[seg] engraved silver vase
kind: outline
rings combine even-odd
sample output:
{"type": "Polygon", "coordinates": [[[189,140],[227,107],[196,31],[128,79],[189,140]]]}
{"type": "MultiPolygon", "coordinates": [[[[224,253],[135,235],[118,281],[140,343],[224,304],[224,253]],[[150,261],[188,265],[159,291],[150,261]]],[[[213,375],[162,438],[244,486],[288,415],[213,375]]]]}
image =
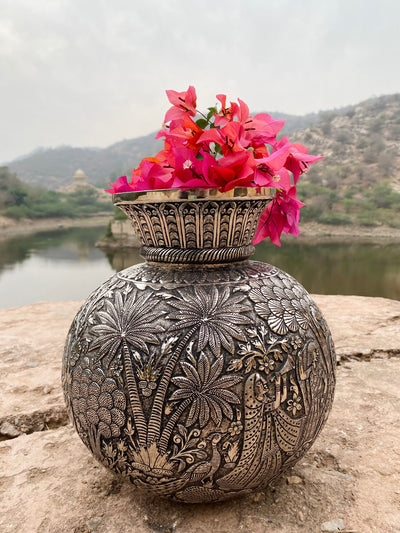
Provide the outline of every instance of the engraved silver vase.
{"type": "Polygon", "coordinates": [[[252,243],[259,219],[270,199],[251,190],[235,190],[225,194],[201,190],[186,192],[175,190],[114,195],[114,203],[128,214],[142,244],[142,254],[146,261],[116,274],[90,295],[74,319],[66,342],[63,366],[63,386],[69,414],[81,439],[101,463],[127,478],[139,489],[183,502],[207,502],[220,500],[266,487],[304,455],[322,429],[331,408],[335,382],[335,353],[329,329],[318,307],[303,287],[289,275],[268,264],[248,260],[254,249],[252,243]]]}

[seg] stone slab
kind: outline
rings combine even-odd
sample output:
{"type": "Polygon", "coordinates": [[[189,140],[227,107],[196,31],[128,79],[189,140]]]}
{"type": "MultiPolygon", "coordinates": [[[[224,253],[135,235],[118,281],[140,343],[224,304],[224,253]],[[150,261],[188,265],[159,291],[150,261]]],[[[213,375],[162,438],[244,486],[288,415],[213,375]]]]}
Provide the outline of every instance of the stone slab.
{"type": "Polygon", "coordinates": [[[400,356],[400,302],[379,298],[316,295],[316,299],[329,323],[341,361],[338,370],[337,391],[332,412],[327,424],[311,450],[286,478],[280,480],[274,490],[223,503],[211,505],[181,505],[141,495],[132,486],[106,470],[93,459],[67,421],[60,384],[61,355],[67,330],[81,302],[41,303],[0,311],[0,428],[11,423],[16,433],[6,426],[0,445],[0,531],[18,533],[70,532],[74,533],[205,532],[242,532],[309,533],[320,531],[322,524],[343,520],[347,532],[370,533],[395,533],[400,527],[400,356]]]}
{"type": "Polygon", "coordinates": [[[320,531],[321,524],[339,519],[343,520],[347,531],[363,533],[393,533],[400,522],[400,387],[396,377],[400,372],[400,359],[393,359],[367,362],[353,361],[339,368],[337,392],[331,416],[314,446],[286,478],[281,479],[273,490],[218,504],[200,505],[177,504],[140,494],[127,482],[118,478],[96,462],[81,442],[70,425],[49,431],[37,432],[0,442],[0,532],[52,533],[140,533],[144,532],[175,533],[223,533],[245,531],[249,533],[273,532],[278,533],[310,533],[320,531]],[[297,483],[290,482],[294,476],[297,483]]]}

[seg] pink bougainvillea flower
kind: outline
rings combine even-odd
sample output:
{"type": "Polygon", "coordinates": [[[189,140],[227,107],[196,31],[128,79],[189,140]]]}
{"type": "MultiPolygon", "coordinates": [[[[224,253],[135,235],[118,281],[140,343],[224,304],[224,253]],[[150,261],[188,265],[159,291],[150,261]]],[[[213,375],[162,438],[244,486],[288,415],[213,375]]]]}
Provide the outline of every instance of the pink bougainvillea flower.
{"type": "Polygon", "coordinates": [[[219,144],[224,155],[228,155],[233,152],[245,150],[248,146],[243,137],[243,125],[236,121],[234,122],[229,122],[221,128],[213,128],[205,131],[199,138],[199,142],[204,143],[208,143],[213,142],[219,144]]]}
{"type": "Polygon", "coordinates": [[[203,130],[186,114],[182,121],[173,121],[170,126],[170,129],[160,130],[157,135],[156,138],[164,136],[167,142],[172,146],[176,147],[181,146],[188,147],[192,149],[198,149],[198,142],[200,137],[203,133],[203,130]]]}
{"type": "Polygon", "coordinates": [[[283,167],[278,170],[273,171],[267,166],[260,165],[260,166],[256,168],[254,175],[254,181],[257,186],[262,187],[267,187],[280,189],[285,191],[289,190],[292,184],[291,181],[291,177],[289,171],[283,167]]]}
{"type": "Polygon", "coordinates": [[[248,105],[245,102],[238,98],[239,105],[238,118],[239,122],[243,123],[244,124],[247,120],[249,117],[249,109],[248,105]]]}
{"type": "Polygon", "coordinates": [[[235,172],[237,177],[241,179],[244,178],[253,177],[255,167],[255,163],[254,158],[251,151],[243,151],[241,152],[234,152],[217,160],[219,166],[227,168],[232,168],[235,172]]]}
{"type": "Polygon", "coordinates": [[[300,208],[305,205],[297,199],[295,185],[288,190],[288,192],[278,191],[276,197],[267,207],[261,217],[253,243],[254,244],[261,242],[264,238],[269,237],[272,243],[281,246],[280,239],[282,232],[292,234],[298,237],[299,231],[298,224],[300,216],[300,208]]]}
{"type": "Polygon", "coordinates": [[[240,151],[244,150],[249,147],[250,144],[245,137],[245,134],[243,126],[240,122],[229,122],[223,127],[221,131],[225,139],[225,143],[222,147],[223,153],[227,155],[230,152],[240,151]]]}
{"type": "Polygon", "coordinates": [[[195,188],[217,188],[217,183],[210,178],[210,167],[215,163],[215,159],[209,153],[202,151],[198,152],[187,148],[180,148],[173,149],[173,165],[175,169],[173,174],[174,178],[173,185],[174,188],[188,189],[195,188]]]}
{"type": "Polygon", "coordinates": [[[150,190],[171,188],[173,180],[173,176],[172,174],[173,170],[170,166],[146,160],[141,166],[140,176],[135,185],[135,190],[150,190]]]}
{"type": "Polygon", "coordinates": [[[174,179],[173,184],[173,188],[188,188],[205,186],[206,183],[201,174],[201,163],[196,157],[198,152],[185,147],[173,147],[171,150],[171,158],[170,160],[174,169],[173,176],[174,179]]]}
{"type": "Polygon", "coordinates": [[[164,122],[167,123],[172,120],[176,120],[183,119],[186,114],[189,114],[191,116],[195,116],[197,111],[196,108],[196,92],[194,86],[189,86],[188,90],[183,92],[179,92],[172,90],[167,90],[166,93],[170,103],[174,105],[167,112],[165,116],[164,122]]]}
{"type": "Polygon", "coordinates": [[[230,102],[230,106],[228,109],[226,106],[226,95],[222,94],[215,95],[217,99],[221,104],[221,108],[219,112],[215,117],[215,126],[219,127],[223,126],[228,122],[233,120],[237,115],[239,110],[239,106],[234,102],[230,102]]]}
{"type": "Polygon", "coordinates": [[[172,175],[173,169],[171,166],[169,161],[170,155],[168,150],[162,150],[154,157],[147,157],[142,160],[138,168],[132,171],[132,185],[135,190],[146,190],[170,188],[173,179],[172,175]]]}
{"type": "Polygon", "coordinates": [[[253,242],[253,244],[257,244],[267,237],[269,237],[272,243],[278,246],[281,246],[280,237],[286,222],[285,215],[281,212],[279,204],[277,203],[277,199],[273,199],[261,216],[253,242]]]}
{"type": "Polygon", "coordinates": [[[251,152],[244,151],[242,152],[235,152],[227,156],[225,156],[215,161],[216,164],[212,165],[209,172],[210,173],[211,181],[215,182],[217,187],[220,191],[225,192],[237,187],[251,187],[254,170],[254,161],[251,152]]]}
{"type": "Polygon", "coordinates": [[[236,186],[236,175],[234,170],[230,168],[224,167],[220,167],[217,165],[212,166],[209,174],[212,183],[215,183],[215,187],[221,192],[225,192],[232,189],[236,186]]]}
{"type": "Polygon", "coordinates": [[[280,206],[286,217],[286,222],[283,231],[284,233],[291,234],[297,237],[299,234],[299,229],[298,225],[300,217],[300,208],[304,206],[305,204],[298,200],[297,195],[296,187],[292,186],[287,192],[282,199],[280,206]]]}
{"type": "Polygon", "coordinates": [[[275,187],[286,190],[290,188],[290,176],[288,171],[283,167],[289,154],[290,147],[290,143],[283,143],[278,149],[266,157],[255,159],[256,166],[257,165],[254,176],[254,180],[256,184],[262,187],[275,187]]]}
{"type": "Polygon", "coordinates": [[[113,188],[107,190],[105,191],[114,194],[126,192],[131,192],[135,190],[133,186],[127,182],[127,176],[120,176],[114,184],[113,183],[109,183],[109,185],[113,188]]]}
{"type": "Polygon", "coordinates": [[[267,143],[273,145],[276,141],[276,136],[282,128],[284,124],[285,120],[275,120],[266,113],[261,113],[252,117],[248,117],[243,124],[244,130],[244,135],[248,143],[253,145],[254,144],[258,145],[267,143]]]}
{"type": "Polygon", "coordinates": [[[294,179],[294,183],[296,184],[300,175],[304,173],[308,169],[310,164],[314,162],[323,158],[323,156],[315,156],[308,154],[307,148],[300,144],[296,143],[291,144],[290,151],[285,166],[288,170],[292,172],[294,179]]]}
{"type": "Polygon", "coordinates": [[[219,144],[219,145],[223,145],[225,141],[225,138],[223,134],[221,129],[217,128],[213,128],[208,130],[203,130],[203,132],[199,139],[200,144],[201,143],[208,143],[213,142],[219,144]]]}
{"type": "Polygon", "coordinates": [[[169,161],[169,151],[164,149],[157,154],[153,157],[147,157],[143,158],[138,168],[131,171],[132,177],[132,184],[135,188],[135,190],[138,190],[137,187],[142,181],[143,167],[146,165],[147,170],[149,168],[148,164],[151,163],[160,164],[166,166],[170,166],[169,161]]]}

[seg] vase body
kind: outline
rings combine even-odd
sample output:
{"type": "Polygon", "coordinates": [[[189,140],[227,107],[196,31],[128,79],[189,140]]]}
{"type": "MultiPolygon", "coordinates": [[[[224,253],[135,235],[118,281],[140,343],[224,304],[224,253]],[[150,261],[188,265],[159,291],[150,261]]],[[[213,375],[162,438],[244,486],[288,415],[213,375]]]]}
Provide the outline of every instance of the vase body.
{"type": "Polygon", "coordinates": [[[117,273],[89,297],[76,316],[67,337],[63,367],[63,385],[68,410],[80,437],[100,462],[128,478],[139,489],[183,502],[201,502],[216,501],[265,487],[296,462],[311,446],[326,420],[332,404],[335,379],[335,355],[330,333],[318,307],[301,285],[289,275],[270,265],[247,260],[252,251],[252,241],[259,217],[266,205],[267,198],[218,199],[210,198],[163,201],[121,201],[118,205],[129,214],[142,242],[146,262],[117,273]]]}

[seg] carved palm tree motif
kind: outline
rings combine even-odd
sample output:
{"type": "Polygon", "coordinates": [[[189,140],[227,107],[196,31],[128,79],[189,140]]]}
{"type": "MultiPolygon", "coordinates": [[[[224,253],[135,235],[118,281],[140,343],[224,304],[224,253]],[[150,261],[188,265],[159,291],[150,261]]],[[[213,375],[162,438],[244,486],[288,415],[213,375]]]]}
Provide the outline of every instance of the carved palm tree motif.
{"type": "Polygon", "coordinates": [[[211,417],[216,427],[220,426],[224,415],[231,420],[234,414],[231,404],[240,404],[240,398],[233,392],[227,389],[241,382],[242,378],[238,376],[228,375],[220,376],[223,369],[223,358],[219,357],[212,365],[203,351],[199,357],[197,364],[194,360],[192,364],[182,360],[180,364],[185,376],[173,377],[171,381],[179,388],[172,393],[169,400],[173,402],[181,401],[168,421],[162,433],[159,443],[159,451],[165,451],[173,429],[184,412],[190,407],[185,424],[188,428],[198,422],[201,429],[207,425],[211,417]]]}
{"type": "Polygon", "coordinates": [[[205,426],[211,417],[216,426],[220,426],[224,414],[231,421],[234,415],[231,404],[240,404],[240,398],[233,392],[227,389],[240,382],[242,378],[238,376],[230,375],[220,376],[223,369],[223,359],[220,357],[211,365],[205,353],[201,352],[196,367],[188,362],[183,361],[180,364],[185,376],[172,377],[172,382],[179,388],[172,393],[170,401],[184,400],[179,407],[179,411],[183,412],[186,408],[183,406],[191,405],[186,421],[185,425],[190,426],[194,424],[198,421],[201,429],[205,426]]]}
{"type": "Polygon", "coordinates": [[[221,354],[221,345],[232,354],[235,349],[234,339],[244,341],[243,330],[238,326],[251,323],[249,318],[241,313],[252,310],[249,306],[242,303],[245,296],[241,294],[232,295],[228,287],[221,289],[211,285],[210,291],[206,292],[203,288],[195,286],[191,294],[180,292],[180,298],[175,301],[171,300],[169,304],[178,310],[170,316],[177,321],[170,331],[192,328],[198,334],[197,351],[202,351],[208,345],[216,358],[221,354]]]}
{"type": "Polygon", "coordinates": [[[123,347],[129,343],[133,347],[148,353],[149,349],[147,343],[154,344],[159,344],[156,334],[163,330],[162,326],[155,322],[166,312],[159,310],[153,301],[151,305],[149,303],[150,294],[146,294],[138,295],[138,291],[134,290],[124,302],[122,293],[118,292],[115,296],[115,301],[106,300],[104,304],[104,309],[97,312],[99,323],[92,327],[92,331],[96,336],[91,346],[91,350],[98,349],[97,359],[101,359],[106,356],[111,358],[115,356],[119,348],[123,347]]]}
{"type": "MultiPolygon", "coordinates": [[[[231,420],[233,416],[232,404],[240,403],[239,397],[228,389],[241,381],[242,377],[230,375],[222,376],[223,358],[218,357],[212,365],[203,351],[196,363],[181,361],[181,368],[185,375],[171,378],[174,368],[197,325],[202,331],[203,345],[208,344],[218,354],[222,346],[233,350],[232,336],[242,338],[241,331],[235,328],[235,323],[248,323],[247,319],[240,314],[246,307],[236,310],[237,303],[244,297],[234,297],[233,309],[227,310],[225,305],[230,291],[224,290],[220,296],[215,288],[207,301],[200,317],[207,325],[193,323],[188,333],[178,342],[178,337],[171,337],[163,344],[158,362],[164,356],[170,355],[161,373],[160,367],[154,370],[149,362],[143,364],[142,353],[149,354],[149,346],[159,344],[158,335],[164,328],[154,322],[164,315],[165,311],[149,303],[150,294],[139,294],[137,290],[126,292],[126,299],[121,292],[116,293],[114,301],[106,300],[103,308],[97,311],[96,323],[91,329],[93,335],[88,352],[95,352],[94,363],[106,360],[109,367],[112,360],[122,356],[133,419],[137,434],[137,442],[132,451],[132,467],[138,471],[166,477],[172,476],[173,464],[166,456],[167,446],[174,429],[185,410],[190,408],[185,425],[190,426],[198,422],[202,429],[211,418],[216,425],[220,425],[224,415],[231,420]],[[171,396],[171,402],[181,402],[163,426],[163,408],[159,410],[156,406],[164,403],[165,394],[170,382],[179,387],[171,396]],[[147,398],[156,387],[155,380],[160,372],[161,376],[148,421],[146,418],[139,391],[147,398]],[[234,319],[234,326],[223,324],[227,314],[234,319]],[[135,371],[140,380],[138,388],[135,371]]],[[[181,313],[181,320],[186,320],[181,313]]],[[[178,329],[175,324],[173,331],[178,329]]]]}
{"type": "MultiPolygon", "coordinates": [[[[161,434],[163,408],[168,387],[175,367],[185,347],[195,333],[198,338],[197,347],[198,353],[208,345],[215,356],[219,357],[222,346],[233,354],[235,347],[233,339],[245,340],[240,325],[249,323],[249,318],[241,314],[251,308],[241,303],[245,297],[244,295],[232,295],[228,286],[219,291],[217,287],[211,286],[210,291],[206,292],[202,287],[195,286],[192,293],[178,291],[178,295],[168,301],[169,305],[178,310],[169,314],[170,318],[178,321],[167,331],[180,333],[181,329],[186,332],[166,364],[153,404],[149,422],[147,440],[148,444],[160,440],[161,434]]],[[[165,446],[165,439],[163,439],[163,449],[165,446]]]]}
{"type": "Polygon", "coordinates": [[[96,361],[106,357],[110,362],[116,355],[118,350],[122,350],[123,359],[130,402],[134,419],[138,432],[139,443],[146,445],[146,429],[147,425],[139,395],[129,346],[136,348],[148,353],[149,349],[146,343],[158,344],[156,334],[162,332],[162,325],[154,323],[165,313],[161,311],[156,311],[148,303],[150,295],[138,295],[138,291],[134,290],[124,302],[122,293],[118,292],[115,297],[115,303],[106,300],[104,305],[105,309],[97,312],[98,318],[100,323],[93,326],[91,331],[96,335],[89,350],[98,350],[96,361]]]}

